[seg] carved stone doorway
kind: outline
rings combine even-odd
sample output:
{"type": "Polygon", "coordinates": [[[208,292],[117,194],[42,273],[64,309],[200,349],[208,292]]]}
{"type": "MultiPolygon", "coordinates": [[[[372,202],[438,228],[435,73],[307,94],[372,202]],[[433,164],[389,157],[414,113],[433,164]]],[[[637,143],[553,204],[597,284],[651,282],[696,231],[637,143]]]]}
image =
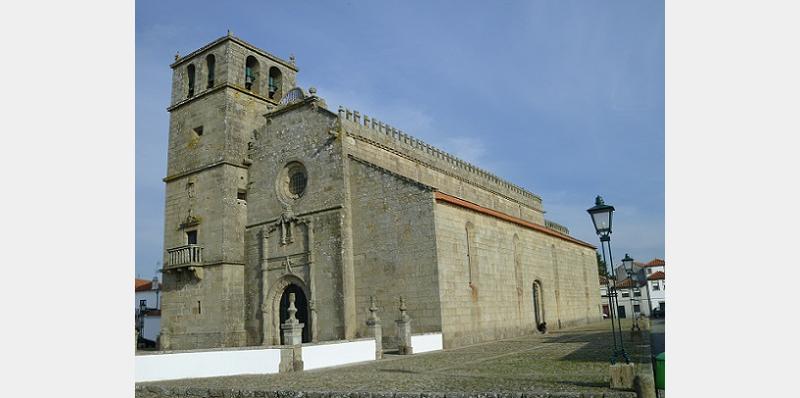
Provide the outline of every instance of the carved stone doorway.
{"type": "MultiPolygon", "coordinates": [[[[302,343],[310,342],[311,340],[310,335],[311,325],[309,320],[308,301],[303,290],[297,284],[288,284],[281,295],[279,307],[279,321],[281,326],[288,318],[289,298],[289,294],[294,293],[295,295],[295,307],[297,308],[297,312],[295,316],[304,326],[302,332],[302,343]]],[[[284,344],[283,334],[280,332],[280,343],[284,344]]]]}

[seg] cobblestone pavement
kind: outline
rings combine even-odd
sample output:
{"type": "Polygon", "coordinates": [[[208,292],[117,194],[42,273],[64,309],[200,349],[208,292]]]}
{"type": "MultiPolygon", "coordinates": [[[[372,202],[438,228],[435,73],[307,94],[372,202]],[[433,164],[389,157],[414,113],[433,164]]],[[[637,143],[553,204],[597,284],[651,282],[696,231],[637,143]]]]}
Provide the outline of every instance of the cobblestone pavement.
{"type": "MultiPolygon", "coordinates": [[[[636,396],[632,393],[609,389],[609,362],[611,337],[609,320],[590,325],[551,332],[547,335],[535,334],[455,349],[407,356],[390,356],[383,360],[360,364],[294,373],[267,375],[248,375],[142,383],[136,386],[157,386],[171,388],[231,389],[256,391],[281,390],[316,391],[362,391],[443,392],[485,392],[574,393],[579,396],[636,396]]],[[[650,356],[647,331],[633,342],[624,322],[625,347],[634,362],[650,364],[650,356]]]]}

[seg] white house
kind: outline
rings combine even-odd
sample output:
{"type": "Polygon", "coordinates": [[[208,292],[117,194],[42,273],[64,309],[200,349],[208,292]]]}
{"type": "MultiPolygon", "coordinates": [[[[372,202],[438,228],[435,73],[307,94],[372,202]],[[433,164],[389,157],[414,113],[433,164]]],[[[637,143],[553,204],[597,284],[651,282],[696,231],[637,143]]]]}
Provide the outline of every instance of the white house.
{"type": "Polygon", "coordinates": [[[664,271],[656,271],[648,276],[646,283],[646,287],[648,292],[649,304],[651,311],[656,310],[659,315],[663,316],[665,312],[665,275],[664,271]]]}
{"type": "MultiPolygon", "coordinates": [[[[639,313],[643,316],[663,315],[665,305],[664,282],[664,274],[665,262],[661,259],[654,259],[647,263],[634,263],[633,273],[626,273],[622,265],[615,269],[617,280],[610,280],[611,285],[615,287],[618,293],[615,311],[615,315],[623,319],[632,317],[635,313],[639,313]]],[[[606,291],[606,278],[600,277],[601,311],[607,318],[609,306],[606,291]]]]}
{"type": "Polygon", "coordinates": [[[160,284],[156,276],[153,280],[135,279],[135,328],[140,331],[141,337],[151,341],[157,341],[160,331],[160,284]]]}

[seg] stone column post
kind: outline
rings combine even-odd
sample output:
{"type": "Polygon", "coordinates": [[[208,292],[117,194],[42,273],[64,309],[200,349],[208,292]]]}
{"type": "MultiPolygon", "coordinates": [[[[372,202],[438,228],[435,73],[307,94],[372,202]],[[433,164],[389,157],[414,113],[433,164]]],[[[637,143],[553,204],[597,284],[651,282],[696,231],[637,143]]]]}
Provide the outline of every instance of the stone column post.
{"type": "Polygon", "coordinates": [[[400,317],[395,321],[397,326],[398,353],[401,355],[409,355],[413,354],[413,349],[411,343],[411,318],[406,313],[406,307],[405,300],[401,295],[400,300],[400,317]]]}
{"type": "Polygon", "coordinates": [[[289,316],[285,323],[280,326],[284,337],[284,345],[291,347],[281,349],[281,361],[279,367],[279,372],[303,371],[302,350],[302,330],[304,326],[295,316],[297,310],[295,306],[295,293],[289,293],[289,306],[288,310],[289,316]]]}
{"type": "Polygon", "coordinates": [[[381,324],[380,319],[377,314],[377,308],[375,303],[374,296],[370,296],[370,308],[369,306],[370,315],[366,323],[370,332],[375,340],[375,359],[383,359],[382,340],[382,328],[381,324]]]}
{"type": "Polygon", "coordinates": [[[260,308],[262,317],[261,329],[262,335],[262,345],[269,345],[269,326],[271,322],[271,307],[268,301],[268,292],[269,288],[268,283],[268,255],[269,233],[267,227],[263,227],[261,231],[261,247],[260,260],[261,282],[261,304],[260,308]]]}

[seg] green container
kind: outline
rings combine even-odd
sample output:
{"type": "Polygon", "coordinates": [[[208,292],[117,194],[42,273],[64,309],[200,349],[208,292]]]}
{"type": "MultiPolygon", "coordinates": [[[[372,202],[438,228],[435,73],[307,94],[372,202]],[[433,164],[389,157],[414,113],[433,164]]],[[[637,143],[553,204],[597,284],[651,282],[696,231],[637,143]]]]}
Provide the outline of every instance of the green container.
{"type": "Polygon", "coordinates": [[[655,357],[655,383],[656,389],[665,390],[665,354],[666,353],[662,352],[655,357]]]}

